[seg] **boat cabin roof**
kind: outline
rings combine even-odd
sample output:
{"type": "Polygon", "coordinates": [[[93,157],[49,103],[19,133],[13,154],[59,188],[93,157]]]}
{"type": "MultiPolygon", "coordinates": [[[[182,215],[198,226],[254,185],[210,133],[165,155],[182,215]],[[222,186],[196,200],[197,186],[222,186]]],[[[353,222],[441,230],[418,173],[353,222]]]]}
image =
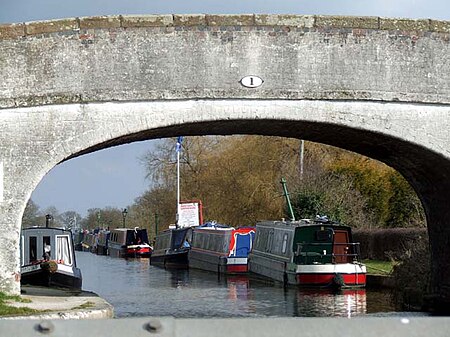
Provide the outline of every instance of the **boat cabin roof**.
{"type": "Polygon", "coordinates": [[[323,221],[312,219],[302,219],[295,221],[261,221],[256,224],[257,227],[267,227],[283,229],[290,230],[294,230],[301,227],[321,227],[336,228],[350,230],[350,227],[336,222],[330,221],[323,221]]]}
{"type": "Polygon", "coordinates": [[[62,234],[60,233],[71,234],[71,230],[63,228],[46,227],[38,226],[32,226],[34,227],[23,228],[22,230],[22,234],[25,235],[37,235],[42,234],[48,235],[49,232],[53,232],[55,234],[62,234]]]}

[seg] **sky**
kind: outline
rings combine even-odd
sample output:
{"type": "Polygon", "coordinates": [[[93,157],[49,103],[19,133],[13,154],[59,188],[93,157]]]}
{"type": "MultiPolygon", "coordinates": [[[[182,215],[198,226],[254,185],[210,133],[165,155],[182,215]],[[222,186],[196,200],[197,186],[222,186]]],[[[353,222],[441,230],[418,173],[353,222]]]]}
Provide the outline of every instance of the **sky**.
{"type": "MultiPolygon", "coordinates": [[[[450,0],[444,0],[274,0],[200,0],[195,1],[183,0],[81,0],[73,1],[55,0],[0,0],[0,24],[24,22],[73,17],[128,14],[288,14],[311,15],[349,15],[420,19],[427,18],[442,20],[450,20],[450,0]]],[[[56,166],[44,178],[33,193],[31,198],[43,211],[47,208],[53,206],[61,212],[73,210],[85,216],[89,208],[98,208],[111,207],[124,208],[133,203],[136,198],[149,188],[150,182],[145,179],[145,169],[140,158],[155,147],[155,141],[145,141],[120,146],[96,152],[73,159],[56,166]]]]}

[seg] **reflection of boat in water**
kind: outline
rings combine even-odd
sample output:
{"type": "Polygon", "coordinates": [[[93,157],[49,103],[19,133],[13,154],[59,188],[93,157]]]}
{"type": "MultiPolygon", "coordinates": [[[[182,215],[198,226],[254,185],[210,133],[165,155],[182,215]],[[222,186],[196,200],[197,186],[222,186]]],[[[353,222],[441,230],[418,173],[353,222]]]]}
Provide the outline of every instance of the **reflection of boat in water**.
{"type": "Polygon", "coordinates": [[[108,254],[113,257],[125,257],[123,258],[132,257],[149,257],[151,254],[153,249],[148,243],[148,238],[146,229],[141,229],[137,228],[132,229],[126,228],[118,228],[111,230],[109,237],[108,244],[108,254]]]}
{"type": "Polygon", "coordinates": [[[188,268],[188,254],[190,247],[190,243],[192,236],[192,227],[183,227],[185,228],[172,229],[168,229],[157,234],[153,252],[150,258],[150,264],[158,266],[174,268],[188,268]]]}
{"type": "MultiPolygon", "coordinates": [[[[222,289],[224,286],[227,290],[226,295],[226,299],[233,301],[240,300],[241,306],[244,307],[249,306],[244,310],[251,312],[255,310],[250,308],[252,303],[247,303],[245,302],[251,300],[254,289],[252,291],[252,279],[250,274],[219,274],[199,269],[191,269],[185,270],[187,277],[187,281],[185,281],[184,285],[188,285],[193,288],[204,289],[206,293],[211,289],[222,289]]],[[[256,284],[261,284],[258,279],[256,284]]]]}
{"type": "Polygon", "coordinates": [[[341,291],[337,292],[325,289],[318,289],[312,290],[298,289],[296,299],[294,302],[294,315],[300,317],[322,317],[326,316],[331,317],[351,317],[366,314],[367,310],[366,299],[366,289],[342,289],[341,291]]]}
{"type": "Polygon", "coordinates": [[[252,248],[253,241],[255,234],[255,228],[251,227],[242,227],[236,229],[232,227],[218,224],[214,222],[209,222],[203,225],[193,228],[191,247],[189,254],[189,267],[221,273],[244,273],[248,272],[248,255],[252,248]]]}
{"type": "Polygon", "coordinates": [[[22,230],[21,243],[21,284],[52,287],[60,287],[78,290],[81,290],[82,282],[81,270],[76,265],[72,233],[68,230],[58,228],[42,227],[31,227],[22,230]]]}
{"type": "Polygon", "coordinates": [[[288,284],[303,286],[342,288],[340,287],[364,287],[366,280],[366,267],[359,262],[359,244],[352,242],[351,231],[349,227],[334,223],[324,219],[314,220],[305,219],[298,221],[271,221],[261,222],[256,225],[257,230],[254,247],[250,256],[250,271],[263,276],[288,284]]]}

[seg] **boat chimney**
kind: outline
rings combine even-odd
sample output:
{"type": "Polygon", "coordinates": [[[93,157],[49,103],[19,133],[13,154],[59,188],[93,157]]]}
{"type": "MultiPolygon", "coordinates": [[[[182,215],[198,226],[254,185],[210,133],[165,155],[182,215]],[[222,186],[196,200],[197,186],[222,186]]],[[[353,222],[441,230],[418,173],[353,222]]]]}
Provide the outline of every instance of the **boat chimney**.
{"type": "Polygon", "coordinates": [[[46,217],[46,228],[50,227],[49,226],[50,219],[51,221],[53,218],[51,214],[47,214],[46,217]]]}

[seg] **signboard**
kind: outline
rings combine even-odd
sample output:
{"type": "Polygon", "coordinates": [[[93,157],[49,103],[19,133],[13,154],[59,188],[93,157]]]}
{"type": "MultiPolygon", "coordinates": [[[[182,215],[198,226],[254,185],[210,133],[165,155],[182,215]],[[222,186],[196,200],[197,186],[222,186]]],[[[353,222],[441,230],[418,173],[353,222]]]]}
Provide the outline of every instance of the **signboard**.
{"type": "Polygon", "coordinates": [[[201,225],[203,220],[202,213],[202,204],[199,200],[197,201],[184,201],[179,204],[179,212],[178,227],[188,227],[197,226],[201,225]]]}
{"type": "Polygon", "coordinates": [[[40,265],[38,264],[34,264],[36,265],[30,265],[21,267],[21,273],[25,273],[35,271],[41,269],[40,265]]]}

